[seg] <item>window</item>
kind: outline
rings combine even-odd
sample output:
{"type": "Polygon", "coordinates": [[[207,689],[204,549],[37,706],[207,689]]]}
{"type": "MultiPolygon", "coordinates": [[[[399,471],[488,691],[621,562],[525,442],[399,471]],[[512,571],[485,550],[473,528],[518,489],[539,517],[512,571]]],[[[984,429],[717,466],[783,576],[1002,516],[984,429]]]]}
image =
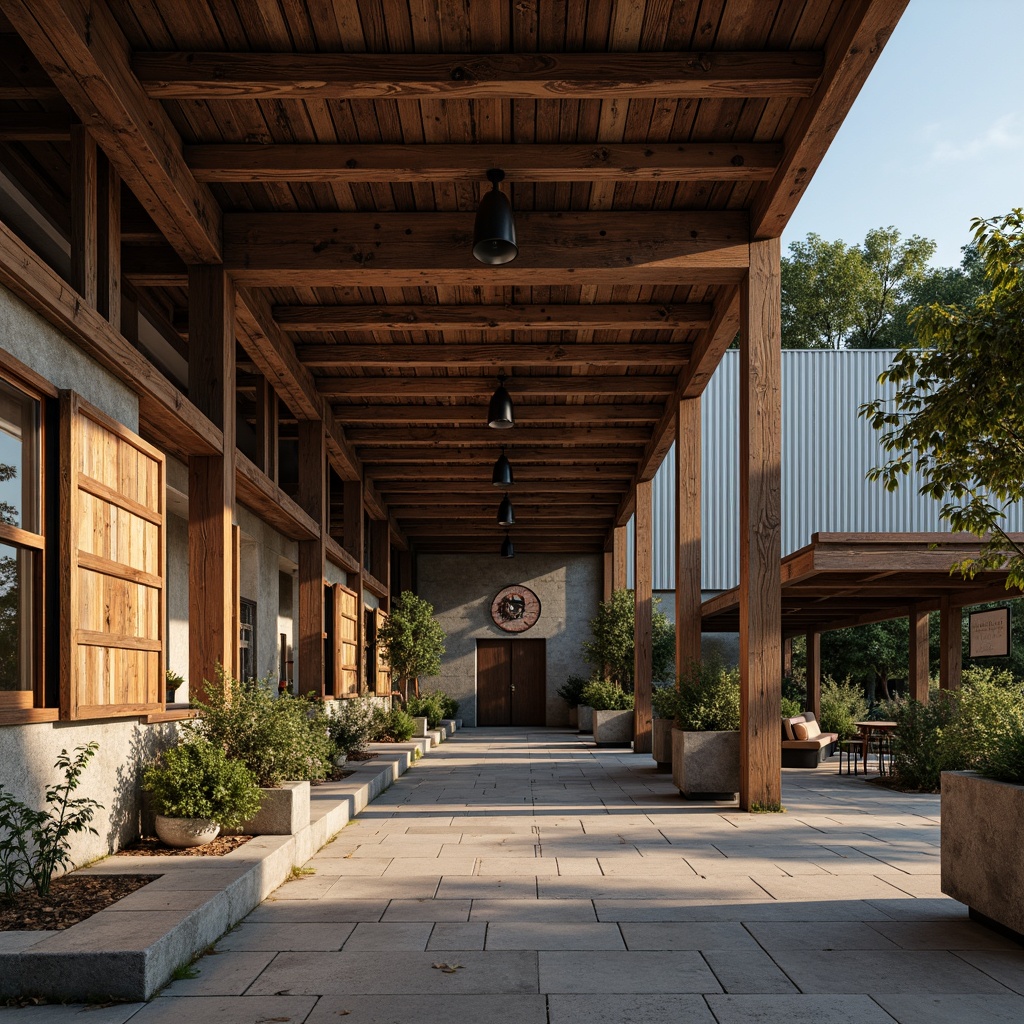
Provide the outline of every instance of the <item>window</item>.
{"type": "Polygon", "coordinates": [[[42,446],[42,399],[0,378],[0,723],[24,719],[21,713],[43,703],[41,638],[44,540],[42,534],[43,513],[42,446]]]}
{"type": "Polygon", "coordinates": [[[256,603],[248,599],[240,598],[239,679],[245,681],[255,678],[257,674],[257,655],[255,630],[256,618],[256,603]]]}

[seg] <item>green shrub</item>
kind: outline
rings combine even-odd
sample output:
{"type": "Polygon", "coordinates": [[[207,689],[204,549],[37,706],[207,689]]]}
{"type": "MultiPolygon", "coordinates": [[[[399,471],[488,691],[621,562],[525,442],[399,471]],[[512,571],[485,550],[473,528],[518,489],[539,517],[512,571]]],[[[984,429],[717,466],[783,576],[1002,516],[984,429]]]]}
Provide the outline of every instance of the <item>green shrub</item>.
{"type": "Polygon", "coordinates": [[[376,742],[404,742],[410,739],[416,730],[416,726],[412,716],[400,707],[396,705],[389,710],[378,705],[374,710],[373,728],[372,739],[376,742]]]}
{"type": "Polygon", "coordinates": [[[693,662],[687,672],[680,676],[678,691],[678,705],[676,715],[676,728],[688,731],[728,731],[740,729],[740,685],[738,668],[726,670],[719,662],[693,662]]]}
{"type": "Polygon", "coordinates": [[[556,691],[558,696],[562,698],[570,708],[576,708],[582,703],[581,699],[582,693],[588,682],[585,677],[577,675],[573,675],[568,677],[563,685],[556,691]]]}
{"type": "Polygon", "coordinates": [[[97,835],[97,831],[90,824],[97,809],[102,809],[102,805],[92,799],[83,797],[71,799],[71,794],[78,786],[82,773],[98,748],[96,741],[76,748],[73,758],[62,748],[54,767],[63,772],[64,782],[46,788],[47,810],[35,811],[6,792],[0,783],[0,897],[10,897],[30,885],[44,898],[48,895],[53,877],[57,870],[71,864],[69,835],[85,832],[97,835]]]}
{"type": "Polygon", "coordinates": [[[634,704],[633,694],[627,693],[616,684],[608,680],[600,679],[594,679],[587,683],[581,694],[581,702],[583,706],[589,706],[596,711],[619,710],[628,710],[633,708],[634,704]]]}
{"type": "Polygon", "coordinates": [[[798,716],[802,714],[804,709],[801,701],[787,696],[784,693],[781,699],[781,715],[788,718],[798,716]]]}
{"type": "Polygon", "coordinates": [[[660,719],[674,719],[678,713],[679,701],[678,691],[674,685],[662,685],[653,687],[651,697],[653,714],[660,719]]]}
{"type": "Polygon", "coordinates": [[[373,736],[376,705],[370,698],[357,697],[335,702],[334,711],[328,721],[328,734],[338,754],[352,755],[361,752],[373,736]]]}
{"type": "Polygon", "coordinates": [[[190,726],[191,734],[203,736],[224,750],[228,757],[243,762],[262,787],[278,786],[284,780],[322,781],[330,773],[333,745],[328,732],[328,719],[321,699],[310,696],[275,695],[273,682],[269,679],[244,683],[223,675],[216,686],[207,686],[206,701],[193,700],[199,716],[190,726]]]}
{"type": "Polygon", "coordinates": [[[979,760],[977,767],[980,773],[988,777],[1001,781],[1018,784],[1024,784],[1024,725],[1017,721],[1008,729],[1000,734],[994,743],[989,746],[985,753],[979,760]]]}
{"type": "Polygon", "coordinates": [[[228,757],[221,748],[202,738],[195,737],[164,751],[156,762],[145,768],[142,787],[151,793],[156,813],[170,817],[208,819],[226,828],[237,828],[260,810],[261,794],[254,775],[241,762],[228,757]]]}
{"type": "Polygon", "coordinates": [[[854,722],[866,720],[868,712],[868,704],[860,685],[848,679],[839,684],[829,676],[822,681],[820,700],[820,727],[822,731],[836,733],[842,739],[856,737],[859,733],[854,722]]]}
{"type": "Polygon", "coordinates": [[[442,691],[432,691],[409,697],[406,706],[407,713],[414,717],[427,717],[429,728],[436,728],[443,719],[454,717],[458,710],[459,703],[442,691]]]}
{"type": "Polygon", "coordinates": [[[902,788],[930,792],[939,790],[940,774],[943,770],[960,770],[966,767],[957,756],[958,742],[951,742],[957,705],[950,692],[945,691],[927,704],[912,700],[896,699],[893,703],[893,720],[897,722],[897,728],[892,736],[893,772],[902,788]]]}

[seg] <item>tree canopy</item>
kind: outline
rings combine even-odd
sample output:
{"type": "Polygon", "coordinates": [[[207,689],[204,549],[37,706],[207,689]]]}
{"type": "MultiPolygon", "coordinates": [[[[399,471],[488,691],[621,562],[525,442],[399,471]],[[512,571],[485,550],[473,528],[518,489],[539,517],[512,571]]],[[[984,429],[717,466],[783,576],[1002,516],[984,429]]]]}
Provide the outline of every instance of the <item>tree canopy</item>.
{"type": "MultiPolygon", "coordinates": [[[[593,639],[583,643],[583,657],[600,672],[607,666],[611,680],[627,690],[632,690],[634,683],[634,639],[635,605],[634,592],[629,589],[621,589],[614,592],[610,600],[600,603],[597,615],[591,621],[590,626],[593,639]]],[[[675,655],[675,638],[673,625],[663,613],[657,610],[660,599],[654,598],[652,620],[652,651],[653,679],[660,680],[670,673],[675,655]]]]}
{"type": "Polygon", "coordinates": [[[966,561],[957,567],[967,575],[1006,564],[1009,570],[1008,587],[1024,588],[1024,550],[1003,529],[1006,507],[1024,499],[1024,316],[1024,209],[1018,208],[1002,217],[973,221],[975,245],[984,270],[985,292],[970,302],[922,305],[910,315],[915,347],[904,344],[880,380],[896,386],[893,399],[878,399],[862,406],[861,413],[879,433],[889,459],[869,475],[894,491],[914,468],[924,480],[919,491],[943,502],[940,515],[954,531],[967,531],[984,539],[980,558],[966,561]]]}
{"type": "Polygon", "coordinates": [[[441,657],[444,653],[446,634],[434,617],[434,608],[429,602],[409,591],[403,591],[395,602],[387,619],[379,631],[378,642],[383,646],[387,660],[397,682],[403,683],[403,692],[408,696],[408,682],[422,675],[435,675],[440,671],[441,657]]]}

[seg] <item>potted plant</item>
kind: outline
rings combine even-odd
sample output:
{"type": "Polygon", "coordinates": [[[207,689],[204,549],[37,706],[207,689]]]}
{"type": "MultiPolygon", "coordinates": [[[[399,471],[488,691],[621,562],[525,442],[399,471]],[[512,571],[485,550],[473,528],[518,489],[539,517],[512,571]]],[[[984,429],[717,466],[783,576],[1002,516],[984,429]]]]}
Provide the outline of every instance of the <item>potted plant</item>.
{"type": "Polygon", "coordinates": [[[660,771],[666,771],[671,768],[672,758],[672,731],[679,704],[678,690],[672,685],[658,685],[652,691],[652,709],[655,716],[652,726],[652,755],[660,771]]]}
{"type": "Polygon", "coordinates": [[[596,745],[600,747],[613,747],[630,746],[633,739],[633,715],[634,697],[611,680],[595,679],[587,683],[582,692],[581,698],[585,704],[593,709],[593,734],[596,745]]]}
{"type": "Polygon", "coordinates": [[[588,681],[582,676],[574,675],[568,677],[563,685],[557,691],[557,695],[565,701],[569,709],[569,726],[579,728],[578,708],[581,702],[582,692],[588,681]]]}
{"type": "Polygon", "coordinates": [[[409,699],[409,685],[413,683],[413,691],[418,694],[418,680],[420,675],[436,675],[440,672],[441,658],[445,651],[446,634],[434,617],[434,609],[431,604],[409,591],[404,591],[393,603],[389,616],[380,629],[377,638],[395,680],[399,683],[405,700],[409,699]]]}
{"type": "Polygon", "coordinates": [[[178,745],[167,749],[144,770],[143,787],[150,793],[156,815],[155,826],[158,837],[167,845],[177,847],[200,846],[215,839],[222,827],[237,827],[257,812],[260,806],[261,794],[252,773],[242,764],[229,758],[221,748],[200,737],[193,737],[178,745]]]}
{"type": "Polygon", "coordinates": [[[186,683],[184,678],[179,674],[168,668],[165,674],[166,698],[166,703],[170,704],[174,703],[177,690],[186,683]]]}
{"type": "Polygon", "coordinates": [[[675,726],[672,731],[672,780],[686,799],[733,799],[740,789],[740,702],[738,669],[726,670],[720,664],[695,662],[679,680],[675,726]]]}

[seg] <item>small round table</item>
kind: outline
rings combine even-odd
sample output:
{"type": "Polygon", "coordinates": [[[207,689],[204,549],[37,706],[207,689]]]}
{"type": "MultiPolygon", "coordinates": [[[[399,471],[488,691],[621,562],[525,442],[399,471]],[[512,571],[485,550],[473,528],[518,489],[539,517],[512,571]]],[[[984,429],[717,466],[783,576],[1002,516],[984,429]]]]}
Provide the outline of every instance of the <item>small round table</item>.
{"type": "MultiPolygon", "coordinates": [[[[883,759],[882,741],[888,746],[889,739],[899,724],[893,721],[862,721],[854,723],[860,734],[862,746],[862,756],[866,775],[868,768],[868,756],[870,749],[870,742],[873,735],[879,737],[878,756],[879,774],[886,774],[883,759]]],[[[891,771],[891,754],[890,756],[890,773],[891,771]]]]}

